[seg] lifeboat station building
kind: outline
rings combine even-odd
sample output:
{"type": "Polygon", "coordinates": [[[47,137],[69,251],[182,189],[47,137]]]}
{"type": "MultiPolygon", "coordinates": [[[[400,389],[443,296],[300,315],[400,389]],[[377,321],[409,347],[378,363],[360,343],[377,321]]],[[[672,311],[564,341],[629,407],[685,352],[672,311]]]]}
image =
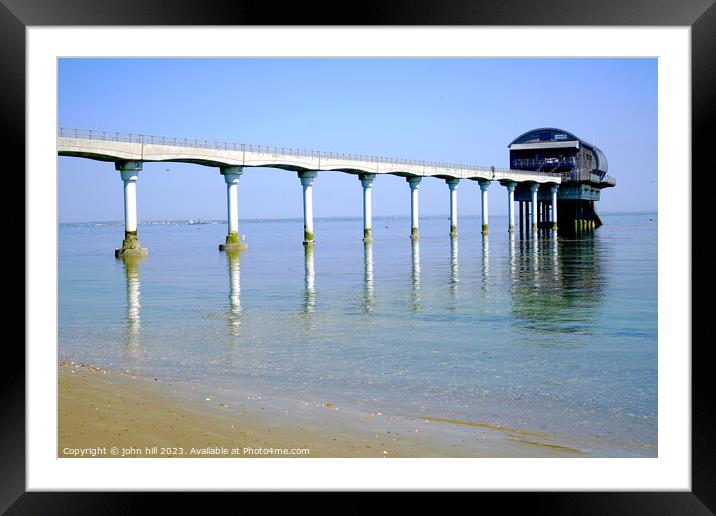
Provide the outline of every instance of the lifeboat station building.
{"type": "MultiPolygon", "coordinates": [[[[615,179],[607,175],[608,169],[607,158],[599,148],[562,129],[552,128],[537,128],[529,131],[519,136],[509,144],[510,168],[513,169],[552,174],[562,179],[557,192],[557,218],[549,212],[553,209],[549,190],[539,188],[537,198],[537,220],[540,228],[547,228],[552,220],[559,220],[560,229],[581,231],[593,229],[603,224],[595,209],[595,202],[600,200],[601,189],[614,187],[616,183],[615,179]]],[[[518,184],[515,193],[515,199],[519,205],[520,228],[529,228],[532,194],[528,186],[518,184]]]]}

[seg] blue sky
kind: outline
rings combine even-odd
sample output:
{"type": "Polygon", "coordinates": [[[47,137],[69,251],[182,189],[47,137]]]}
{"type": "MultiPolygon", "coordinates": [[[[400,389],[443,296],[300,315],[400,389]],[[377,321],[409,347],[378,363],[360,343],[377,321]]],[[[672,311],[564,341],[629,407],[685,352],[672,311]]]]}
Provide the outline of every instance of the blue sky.
{"type": "MultiPolygon", "coordinates": [[[[271,59],[170,59],[61,59],[59,63],[58,122],[60,127],[106,130],[430,160],[509,167],[508,143],[526,130],[547,126],[562,128],[600,147],[609,159],[609,173],[617,178],[617,187],[603,191],[598,211],[636,211],[657,209],[657,59],[451,59],[271,59]]],[[[188,164],[146,163],[138,181],[138,219],[225,218],[225,184],[217,169],[188,164]]],[[[112,164],[62,156],[58,158],[59,222],[123,219],[122,183],[112,164]]],[[[301,185],[295,173],[269,168],[246,168],[239,184],[239,213],[241,218],[301,218],[301,185]]],[[[361,216],[361,187],[356,175],[320,172],[314,186],[314,216],[361,216]]],[[[410,188],[403,177],[378,176],[373,189],[373,215],[409,215],[410,188]]],[[[448,215],[449,190],[443,180],[424,178],[421,187],[421,215],[448,215]]],[[[460,215],[480,213],[480,192],[477,182],[462,181],[458,190],[460,215]]],[[[506,190],[495,182],[489,189],[490,214],[506,214],[506,190]]]]}

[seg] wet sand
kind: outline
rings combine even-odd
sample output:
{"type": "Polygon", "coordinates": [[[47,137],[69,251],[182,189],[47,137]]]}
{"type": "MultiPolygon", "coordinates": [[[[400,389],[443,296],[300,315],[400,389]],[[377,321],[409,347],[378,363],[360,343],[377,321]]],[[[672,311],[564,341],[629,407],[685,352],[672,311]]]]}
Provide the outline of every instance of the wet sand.
{"type": "Polygon", "coordinates": [[[280,404],[249,395],[243,404],[223,402],[220,394],[208,394],[170,380],[139,377],[131,372],[119,372],[69,361],[60,361],[59,366],[58,422],[59,426],[58,457],[383,457],[586,457],[586,453],[546,436],[473,422],[356,412],[341,409],[328,402],[317,404],[294,400],[280,400],[280,404]]]}

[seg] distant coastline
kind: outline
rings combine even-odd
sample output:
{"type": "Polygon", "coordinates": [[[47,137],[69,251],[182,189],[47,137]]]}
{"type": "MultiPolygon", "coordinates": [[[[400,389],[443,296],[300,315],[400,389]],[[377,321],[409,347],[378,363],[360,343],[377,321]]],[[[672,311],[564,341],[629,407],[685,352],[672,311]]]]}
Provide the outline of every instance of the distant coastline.
{"type": "MultiPolygon", "coordinates": [[[[138,225],[190,225],[190,220],[201,221],[202,223],[221,224],[227,224],[225,219],[198,218],[194,219],[157,219],[139,220],[138,225]]],[[[99,225],[114,226],[124,226],[124,220],[100,221],[81,221],[59,222],[59,226],[95,226],[99,225]]],[[[267,221],[276,222],[302,222],[302,217],[280,217],[276,218],[263,217],[259,218],[242,218],[240,223],[258,223],[267,221]]],[[[649,210],[621,211],[606,211],[601,214],[611,216],[649,214],[657,214],[658,210],[649,210]]],[[[315,220],[328,221],[336,221],[361,220],[361,216],[330,216],[328,217],[315,217],[315,220]]],[[[374,215],[373,220],[406,220],[410,218],[409,213],[399,215],[374,215]]],[[[421,219],[449,219],[449,213],[435,215],[421,215],[421,219]]],[[[480,219],[480,213],[463,215],[460,217],[470,219],[474,218],[480,219]]],[[[496,213],[489,216],[496,218],[506,218],[507,214],[496,213]]]]}

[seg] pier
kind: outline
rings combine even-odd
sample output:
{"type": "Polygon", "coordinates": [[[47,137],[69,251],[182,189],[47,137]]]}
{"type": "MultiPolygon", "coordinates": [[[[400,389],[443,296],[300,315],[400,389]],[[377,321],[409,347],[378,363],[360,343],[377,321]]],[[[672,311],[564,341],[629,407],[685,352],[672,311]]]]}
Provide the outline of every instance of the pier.
{"type": "MultiPolygon", "coordinates": [[[[372,189],[376,176],[387,174],[405,177],[410,189],[411,226],[410,237],[415,242],[419,237],[419,188],[423,178],[436,178],[445,181],[449,189],[450,217],[449,235],[456,239],[458,230],[457,211],[457,191],[460,180],[471,180],[479,183],[482,202],[482,234],[487,235],[489,229],[487,191],[494,181],[506,188],[509,219],[508,231],[513,233],[515,192],[530,192],[531,229],[536,237],[540,222],[548,222],[556,230],[557,202],[556,192],[563,180],[562,175],[538,169],[533,170],[516,168],[502,169],[489,166],[466,165],[364,155],[338,153],[235,143],[91,130],[59,128],[57,144],[58,155],[84,158],[113,163],[124,184],[124,199],[125,237],[120,248],[116,249],[115,256],[142,256],[148,253],[147,248],[140,245],[137,229],[137,183],[143,162],[177,162],[192,163],[216,169],[227,184],[227,215],[228,229],[225,242],[218,245],[221,251],[234,251],[246,248],[239,235],[238,186],[240,177],[246,167],[273,167],[297,173],[303,189],[304,245],[311,248],[314,244],[313,215],[313,186],[319,172],[341,172],[357,175],[363,189],[363,241],[372,240],[372,189]],[[538,219],[538,213],[546,205],[538,196],[538,192],[549,197],[551,206],[538,219]]],[[[525,206],[520,203],[520,214],[525,206]]]]}

